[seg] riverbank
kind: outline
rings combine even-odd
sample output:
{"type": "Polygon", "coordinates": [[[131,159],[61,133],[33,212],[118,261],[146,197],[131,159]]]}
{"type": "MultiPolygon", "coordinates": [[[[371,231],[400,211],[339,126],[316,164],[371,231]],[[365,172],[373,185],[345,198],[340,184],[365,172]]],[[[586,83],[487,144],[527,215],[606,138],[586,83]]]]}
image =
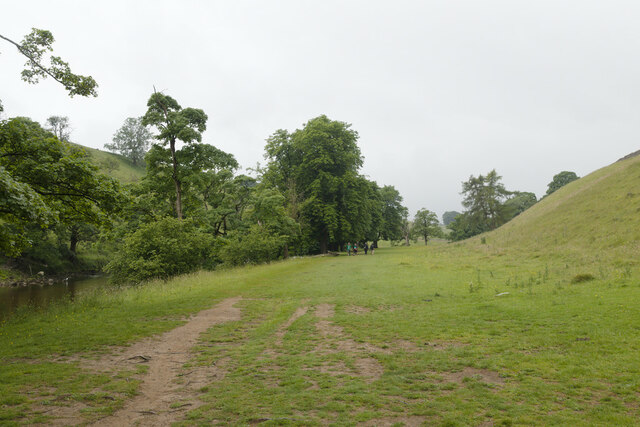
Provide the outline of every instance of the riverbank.
{"type": "Polygon", "coordinates": [[[101,270],[93,268],[87,268],[83,265],[79,265],[80,268],[76,269],[52,274],[42,271],[26,272],[12,266],[5,260],[0,266],[0,288],[24,287],[33,286],[46,286],[64,282],[71,279],[103,274],[101,270]]]}

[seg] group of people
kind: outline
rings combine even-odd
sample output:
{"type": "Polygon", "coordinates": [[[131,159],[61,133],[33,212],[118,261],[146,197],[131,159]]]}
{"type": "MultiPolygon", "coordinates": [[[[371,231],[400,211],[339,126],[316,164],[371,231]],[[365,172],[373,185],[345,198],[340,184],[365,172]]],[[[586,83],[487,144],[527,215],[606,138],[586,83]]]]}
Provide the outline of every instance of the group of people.
{"type": "MultiPolygon", "coordinates": [[[[353,244],[351,242],[347,243],[347,251],[349,256],[351,256],[353,251],[353,255],[358,255],[358,244],[359,243],[355,242],[353,244]]],[[[369,251],[370,251],[372,255],[374,254],[374,250],[375,248],[373,242],[370,247],[367,242],[364,242],[363,246],[362,244],[362,249],[364,250],[364,254],[367,255],[369,251]]]]}

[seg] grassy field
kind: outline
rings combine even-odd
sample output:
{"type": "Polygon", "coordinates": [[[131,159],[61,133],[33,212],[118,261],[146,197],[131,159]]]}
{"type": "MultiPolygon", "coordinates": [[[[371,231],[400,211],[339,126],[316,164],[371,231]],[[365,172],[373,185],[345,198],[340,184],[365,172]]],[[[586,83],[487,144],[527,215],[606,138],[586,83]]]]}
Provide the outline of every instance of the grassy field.
{"type": "Polygon", "coordinates": [[[41,313],[25,311],[1,326],[0,421],[20,423],[47,421],[43,407],[82,402],[87,421],[113,410],[136,391],[136,372],[93,373],[80,367],[76,354],[90,355],[178,325],[184,315],[205,308],[224,298],[242,295],[243,320],[214,327],[202,337],[202,344],[194,349],[192,360],[185,368],[224,361],[226,376],[200,389],[203,405],[188,414],[186,424],[249,423],[253,420],[293,424],[413,422],[448,425],[517,424],[635,424],[640,414],[640,368],[637,362],[640,348],[640,289],[636,275],[617,270],[605,277],[574,283],[576,274],[564,264],[486,255],[466,247],[442,244],[434,247],[382,248],[374,256],[309,258],[218,273],[201,273],[164,284],[157,283],[90,298],[41,313]],[[285,323],[300,308],[308,310],[283,330],[285,323]]]}
{"type": "Polygon", "coordinates": [[[26,309],[0,325],[0,424],[16,425],[55,421],[56,408],[77,407],[86,423],[113,412],[134,395],[146,368],[93,371],[85,361],[109,352],[113,347],[166,331],[185,322],[185,317],[226,298],[241,296],[242,320],[212,326],[192,350],[189,362],[182,367],[185,375],[200,367],[216,367],[218,374],[181,405],[191,405],[178,424],[191,425],[231,424],[294,425],[637,425],[640,414],[640,307],[639,234],[640,160],[636,158],[610,166],[563,188],[497,231],[461,243],[379,248],[373,256],[311,257],[225,271],[198,274],[90,296],[40,312],[26,309]]]}

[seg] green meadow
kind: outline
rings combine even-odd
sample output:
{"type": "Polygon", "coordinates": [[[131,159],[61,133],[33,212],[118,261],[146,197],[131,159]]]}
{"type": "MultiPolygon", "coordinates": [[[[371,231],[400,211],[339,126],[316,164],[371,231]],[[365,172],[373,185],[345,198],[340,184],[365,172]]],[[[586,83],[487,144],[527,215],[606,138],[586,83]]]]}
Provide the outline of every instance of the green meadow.
{"type": "Polygon", "coordinates": [[[640,253],[640,157],[606,167],[557,191],[499,229],[464,242],[379,248],[374,255],[296,258],[265,265],[189,275],[166,282],[150,282],[137,287],[100,292],[41,311],[25,308],[0,325],[0,424],[13,425],[56,422],[54,407],[78,406],[83,422],[89,423],[114,412],[135,395],[146,368],[94,372],[82,360],[93,360],[117,347],[169,330],[185,322],[186,317],[230,297],[241,296],[242,320],[212,326],[191,351],[184,375],[199,367],[218,366],[220,375],[201,386],[188,402],[175,402],[175,407],[191,405],[177,425],[479,425],[637,425],[640,414],[640,277],[637,260],[640,253]]]}

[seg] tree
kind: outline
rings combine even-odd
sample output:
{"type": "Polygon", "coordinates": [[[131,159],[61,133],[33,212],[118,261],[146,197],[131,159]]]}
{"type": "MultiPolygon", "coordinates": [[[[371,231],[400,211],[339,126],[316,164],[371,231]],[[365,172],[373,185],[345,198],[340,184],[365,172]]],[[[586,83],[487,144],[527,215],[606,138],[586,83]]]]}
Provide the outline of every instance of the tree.
{"type": "Polygon", "coordinates": [[[150,145],[153,136],[146,126],[142,124],[142,117],[138,118],[127,118],[122,126],[114,135],[111,143],[104,144],[105,148],[111,151],[119,153],[131,160],[134,165],[138,165],[144,160],[144,156],[150,145]]]}
{"type": "Polygon", "coordinates": [[[427,245],[429,237],[438,236],[442,235],[437,215],[433,212],[423,208],[416,213],[413,223],[413,231],[423,237],[426,245],[427,245]]]}
{"type": "Polygon", "coordinates": [[[45,65],[46,53],[53,51],[52,45],[55,41],[51,32],[44,30],[32,28],[32,32],[25,36],[21,43],[17,43],[7,37],[0,34],[0,38],[14,45],[22,55],[28,58],[24,69],[21,74],[24,81],[32,84],[36,83],[45,78],[50,77],[65,87],[71,97],[75,95],[88,96],[97,96],[97,90],[98,85],[94,79],[90,76],[83,76],[72,73],[68,64],[59,57],[55,56],[49,57],[50,65],[45,65]]]}
{"type": "Polygon", "coordinates": [[[511,196],[506,200],[504,204],[506,209],[507,209],[509,220],[523,212],[530,207],[537,203],[537,199],[534,193],[528,192],[520,192],[516,191],[511,193],[511,196]]]}
{"type": "Polygon", "coordinates": [[[358,135],[347,123],[331,120],[323,115],[307,121],[303,128],[292,133],[282,130],[277,131],[267,141],[265,156],[269,162],[263,177],[266,184],[277,187],[285,197],[290,217],[300,220],[306,235],[315,240],[321,253],[326,253],[330,245],[337,247],[343,242],[363,238],[372,218],[365,201],[372,188],[365,179],[358,175],[358,170],[363,163],[357,143],[358,135]]]}
{"type": "Polygon", "coordinates": [[[456,211],[448,211],[443,214],[443,223],[446,227],[447,226],[454,221],[457,216],[461,214],[460,213],[456,211]]]}
{"type": "Polygon", "coordinates": [[[175,201],[175,214],[178,219],[182,219],[183,215],[182,204],[182,181],[180,177],[180,170],[181,166],[176,155],[176,142],[180,141],[188,145],[197,142],[201,142],[202,134],[206,129],[207,116],[202,109],[188,108],[182,108],[174,98],[154,91],[147,103],[148,109],[142,120],[143,125],[155,126],[159,133],[154,137],[160,141],[160,145],[164,147],[168,145],[171,164],[171,177],[174,184],[176,196],[175,201]]]}
{"type": "Polygon", "coordinates": [[[452,241],[456,241],[463,240],[486,231],[481,223],[477,221],[467,212],[457,216],[447,227],[451,230],[447,238],[452,241]]]}
{"type": "Polygon", "coordinates": [[[548,188],[546,194],[547,196],[558,190],[560,188],[575,180],[579,179],[575,172],[566,171],[562,171],[554,176],[552,182],[548,183],[548,188]]]}
{"type": "Polygon", "coordinates": [[[410,246],[410,240],[414,238],[413,231],[413,224],[408,218],[408,212],[409,211],[405,212],[403,216],[402,227],[401,232],[402,230],[402,239],[404,239],[404,243],[406,246],[410,246]]]}
{"type": "MultiPolygon", "coordinates": [[[[14,236],[10,239],[14,243],[2,248],[13,256],[18,256],[23,249],[31,244],[25,233],[25,228],[32,227],[48,228],[56,224],[72,227],[80,222],[97,226],[110,223],[112,213],[119,209],[122,199],[119,184],[113,179],[99,173],[84,151],[68,143],[61,141],[45,130],[37,123],[25,118],[15,118],[0,123],[0,218],[0,234],[14,236]]],[[[74,241],[70,240],[70,250],[75,251],[74,241]]]]}
{"type": "Polygon", "coordinates": [[[408,213],[407,208],[402,205],[403,198],[398,191],[392,186],[385,186],[380,189],[380,196],[382,203],[382,222],[380,230],[379,238],[386,240],[400,240],[403,236],[403,222],[408,213]]]}
{"type": "Polygon", "coordinates": [[[475,225],[474,228],[484,231],[492,230],[506,222],[508,216],[505,208],[502,202],[510,193],[500,181],[502,177],[497,174],[495,170],[491,170],[486,176],[480,175],[478,177],[470,176],[469,181],[463,182],[462,193],[464,197],[462,204],[467,209],[466,213],[470,222],[475,225]]]}
{"type": "Polygon", "coordinates": [[[47,120],[47,125],[46,129],[52,133],[61,141],[65,142],[69,142],[71,130],[68,117],[58,116],[50,116],[47,120]]]}

